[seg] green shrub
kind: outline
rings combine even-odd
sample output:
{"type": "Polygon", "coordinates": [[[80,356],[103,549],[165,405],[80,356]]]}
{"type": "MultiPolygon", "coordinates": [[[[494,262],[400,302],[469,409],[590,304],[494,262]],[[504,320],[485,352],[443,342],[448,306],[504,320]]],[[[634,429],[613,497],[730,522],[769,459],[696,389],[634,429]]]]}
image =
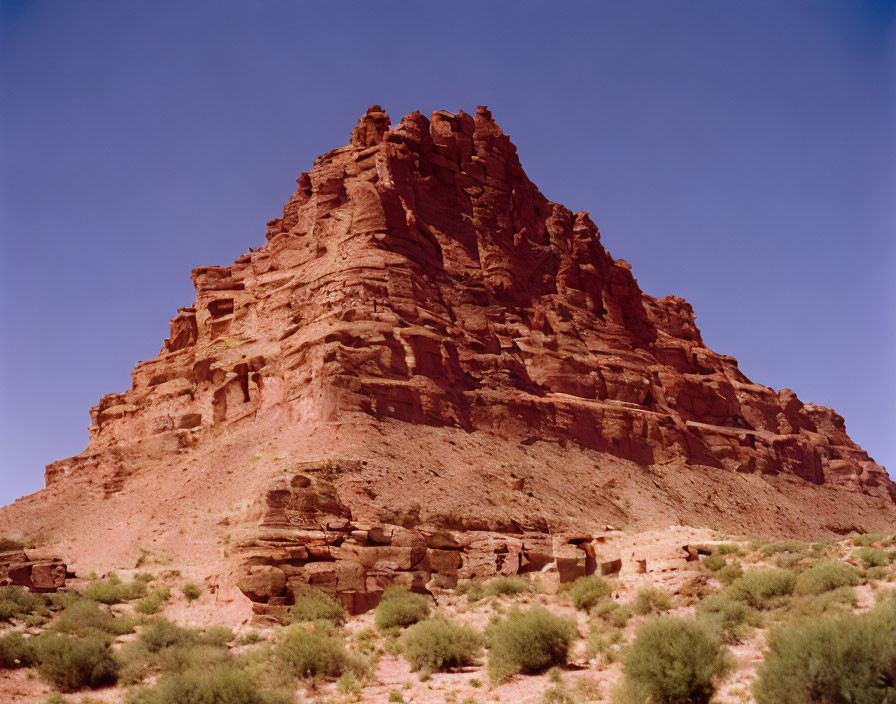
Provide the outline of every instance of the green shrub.
{"type": "Polygon", "coordinates": [[[574,604],[577,609],[587,611],[593,607],[604,598],[612,592],[611,586],[604,580],[596,576],[587,576],[576,579],[570,590],[570,595],[574,604]]]}
{"type": "Polygon", "coordinates": [[[786,552],[796,554],[805,554],[808,550],[808,546],[804,543],[796,541],[780,541],[764,545],[760,551],[764,556],[770,556],[786,552]]]}
{"type": "Polygon", "coordinates": [[[758,615],[752,608],[742,601],[735,599],[727,590],[709,596],[698,604],[696,610],[697,620],[715,630],[725,643],[734,643],[744,639],[758,622],[758,615]]]}
{"type": "Polygon", "coordinates": [[[10,632],[0,638],[0,669],[12,669],[20,667],[26,667],[32,665],[34,661],[34,652],[29,639],[25,638],[21,633],[15,632],[10,632]]]}
{"type": "Polygon", "coordinates": [[[881,567],[889,565],[891,561],[891,556],[885,551],[878,548],[869,547],[865,547],[857,551],[856,555],[866,568],[877,567],[881,567]]]}
{"type": "Polygon", "coordinates": [[[836,560],[825,560],[806,570],[798,575],[795,582],[795,591],[800,594],[819,594],[846,586],[855,586],[861,581],[858,571],[850,565],[836,560]]]}
{"type": "Polygon", "coordinates": [[[34,658],[37,663],[40,676],[61,691],[75,691],[87,687],[94,688],[114,684],[117,680],[118,664],[111,651],[108,640],[96,636],[72,637],[56,633],[45,633],[33,639],[34,658]]]}
{"type": "Polygon", "coordinates": [[[530,582],[522,578],[516,577],[498,577],[488,581],[486,590],[488,594],[495,596],[516,596],[526,592],[531,591],[532,586],[530,582]]]}
{"type": "Polygon", "coordinates": [[[343,623],[346,617],[346,612],[342,604],[320,590],[308,585],[294,589],[294,604],[290,611],[290,619],[295,622],[308,622],[320,620],[325,620],[337,625],[343,623]]]}
{"type": "Polygon", "coordinates": [[[282,631],[277,641],[274,652],[279,661],[294,675],[305,678],[334,678],[346,673],[358,674],[364,672],[364,665],[358,658],[349,654],[345,647],[343,639],[330,627],[324,622],[318,622],[312,630],[306,629],[303,625],[297,624],[288,627],[282,631]]]}
{"type": "Polygon", "coordinates": [[[99,580],[92,582],[85,588],[84,593],[86,597],[95,601],[109,605],[134,600],[146,595],[147,589],[145,580],[136,579],[128,583],[123,583],[113,572],[107,580],[99,580]]]}
{"type": "Polygon", "coordinates": [[[138,682],[151,672],[182,673],[194,669],[211,669],[218,665],[225,664],[232,658],[225,644],[234,638],[231,630],[221,627],[213,627],[206,629],[182,627],[163,618],[155,618],[146,624],[135,641],[124,646],[118,655],[122,664],[121,680],[126,683],[138,682]]]}
{"type": "Polygon", "coordinates": [[[44,614],[48,613],[45,601],[38,595],[18,586],[5,586],[0,588],[0,622],[8,621],[15,617],[20,619],[32,614],[44,614]]]}
{"type": "Polygon", "coordinates": [[[634,699],[648,700],[655,704],[701,704],[709,701],[715,689],[715,681],[725,671],[727,663],[721,644],[710,631],[694,620],[665,616],[648,620],[639,629],[633,643],[623,656],[623,666],[625,682],[634,699]]]}
{"type": "Polygon", "coordinates": [[[259,690],[248,674],[229,666],[215,668],[207,672],[199,671],[163,676],[153,689],[146,688],[130,692],[125,699],[125,704],[287,704],[294,701],[293,698],[259,690]]]}
{"type": "Polygon", "coordinates": [[[481,637],[474,630],[459,625],[442,616],[437,616],[414,624],[406,630],[401,639],[402,652],[410,664],[413,670],[428,673],[454,668],[470,664],[477,658],[482,649],[481,637]]]}
{"type": "Polygon", "coordinates": [[[743,570],[741,566],[738,562],[733,562],[721,568],[715,573],[715,577],[723,584],[727,586],[731,584],[743,575],[743,570]]]}
{"type": "Polygon", "coordinates": [[[739,552],[739,545],[732,543],[725,543],[717,546],[715,551],[720,555],[724,556],[730,554],[735,554],[739,552]]]}
{"type": "Polygon", "coordinates": [[[514,607],[506,617],[492,624],[488,632],[489,650],[489,673],[495,682],[515,673],[535,673],[566,662],[569,649],[577,634],[575,622],[551,614],[543,607],[535,606],[523,613],[514,607]]]}
{"type": "Polygon", "coordinates": [[[754,608],[759,609],[767,609],[779,603],[783,598],[792,594],[795,586],[795,578],[792,572],[774,568],[756,568],[746,572],[728,588],[733,596],[744,601],[754,608]]]}
{"type": "Polygon", "coordinates": [[[474,603],[482,599],[485,595],[485,589],[481,582],[470,580],[459,582],[454,592],[459,596],[467,595],[468,603],[474,603]]]}
{"type": "Polygon", "coordinates": [[[867,547],[879,542],[882,540],[882,536],[877,534],[861,534],[853,537],[853,544],[857,546],[865,546],[867,547]]]}
{"type": "Polygon", "coordinates": [[[424,619],[429,615],[429,603],[425,596],[413,593],[397,585],[393,585],[385,590],[375,611],[375,623],[382,630],[399,627],[406,627],[424,619]]]}
{"type": "Polygon", "coordinates": [[[589,658],[600,658],[603,664],[609,664],[618,661],[623,643],[622,631],[616,630],[605,632],[593,624],[586,643],[586,652],[589,658]]]}
{"type": "Polygon", "coordinates": [[[896,602],[880,605],[865,615],[846,614],[837,619],[824,619],[799,622],[783,626],[770,634],[767,655],[759,668],[753,691],[757,704],[840,704],[847,702],[867,704],[885,704],[896,701],[896,612],[896,602]]]}
{"type": "Polygon", "coordinates": [[[66,601],[66,605],[60,615],[51,625],[51,630],[73,635],[92,636],[114,636],[134,632],[136,622],[135,618],[124,616],[116,617],[109,609],[92,600],[76,596],[66,601]]]}
{"type": "Polygon", "coordinates": [[[156,614],[171,597],[171,593],[168,587],[162,586],[152,590],[144,597],[138,601],[134,606],[135,611],[142,614],[149,615],[156,614]]]}
{"type": "Polygon", "coordinates": [[[633,612],[643,615],[654,613],[661,613],[671,609],[671,601],[669,595],[661,589],[651,586],[640,588],[632,605],[633,612]]]}
{"type": "Polygon", "coordinates": [[[840,587],[807,599],[797,599],[788,610],[791,616],[798,617],[815,617],[852,608],[857,605],[858,600],[852,587],[840,587]]]}
{"type": "Polygon", "coordinates": [[[726,566],[727,562],[725,558],[718,553],[715,552],[703,559],[703,566],[710,571],[715,572],[726,566]]]}
{"type": "Polygon", "coordinates": [[[865,569],[865,578],[870,581],[883,580],[887,578],[888,570],[886,567],[878,566],[865,569]]]}
{"type": "Polygon", "coordinates": [[[202,588],[194,583],[188,583],[182,587],[182,592],[187,599],[191,602],[200,597],[202,593],[202,588]]]}

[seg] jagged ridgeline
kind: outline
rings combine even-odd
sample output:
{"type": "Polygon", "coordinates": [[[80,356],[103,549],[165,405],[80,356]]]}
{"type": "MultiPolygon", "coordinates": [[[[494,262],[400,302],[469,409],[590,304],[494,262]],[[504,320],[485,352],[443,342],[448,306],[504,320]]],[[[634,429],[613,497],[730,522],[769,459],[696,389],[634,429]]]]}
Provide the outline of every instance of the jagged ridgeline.
{"type": "Polygon", "coordinates": [[[548,201],[523,172],[515,147],[483,106],[475,113],[411,113],[396,126],[378,105],[359,119],[349,145],[327,152],[301,177],[280,218],[268,222],[267,242],[228,266],[195,269],[196,301],[179,312],[158,356],[135,367],[131,389],[103,397],[91,411],[90,443],[83,453],[47,466],[47,489],[2,510],[0,526],[6,533],[44,532],[63,545],[70,563],[97,563],[102,555],[125,559],[139,547],[168,553],[235,584],[258,605],[279,606],[293,583],[312,583],[340,596],[354,611],[370,607],[387,584],[397,581],[422,590],[466,577],[532,571],[568,554],[579,570],[597,570],[607,524],[637,530],[676,524],[800,535],[883,529],[896,521],[896,488],[885,472],[846,433],[844,420],[833,411],[750,381],[735,361],[704,346],[690,304],[677,297],[655,298],[642,293],[627,262],[610,257],[590,216],[548,201]]]}

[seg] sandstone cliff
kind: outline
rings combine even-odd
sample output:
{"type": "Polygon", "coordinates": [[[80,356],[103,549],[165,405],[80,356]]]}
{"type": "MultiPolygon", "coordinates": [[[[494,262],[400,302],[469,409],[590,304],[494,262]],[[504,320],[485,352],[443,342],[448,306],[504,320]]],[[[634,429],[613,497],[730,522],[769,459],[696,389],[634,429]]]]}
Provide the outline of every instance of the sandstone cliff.
{"type": "Polygon", "coordinates": [[[410,114],[393,128],[385,111],[373,105],[354,127],[349,145],[327,152],[301,177],[280,218],[268,222],[267,243],[228,266],[195,269],[195,304],[179,310],[158,356],[135,367],[131,389],[103,397],[91,411],[90,442],[84,453],[47,466],[47,488],[0,511],[0,533],[51,535],[70,564],[97,564],[151,548],[209,573],[232,574],[256,602],[279,605],[290,580],[309,581],[345,595],[359,610],[385,583],[403,579],[421,589],[433,578],[540,569],[574,546],[582,559],[607,523],[633,530],[679,524],[807,536],[896,525],[896,485],[847,434],[837,413],[748,380],[732,358],[705,348],[688,302],[672,296],[658,299],[642,293],[627,263],[610,257],[591,218],[548,201],[524,173],[514,147],[484,107],[468,113],[410,114]]]}

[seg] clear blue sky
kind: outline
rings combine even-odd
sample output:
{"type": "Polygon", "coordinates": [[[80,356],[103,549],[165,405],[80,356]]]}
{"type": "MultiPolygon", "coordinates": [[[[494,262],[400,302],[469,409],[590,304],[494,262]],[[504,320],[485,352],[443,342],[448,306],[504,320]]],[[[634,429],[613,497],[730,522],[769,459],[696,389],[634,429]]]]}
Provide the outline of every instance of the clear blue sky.
{"type": "Polygon", "coordinates": [[[88,408],[103,394],[126,390],[132,365],[157,354],[177,307],[192,303],[191,268],[226,263],[264,241],[264,222],[279,214],[299,175],[319,154],[346,143],[352,124],[371,103],[383,104],[395,120],[415,109],[472,110],[485,103],[515,142],[530,176],[550,199],[591,211],[613,256],[629,259],[643,289],[654,295],[676,294],[692,301],[708,346],[739,358],[742,369],[758,383],[795,389],[802,399],[832,406],[845,416],[849,432],[880,462],[896,469],[896,135],[896,3],[829,1],[485,2],[95,2],[3,2],[0,17],[0,160],[2,164],[0,286],[0,504],[41,487],[44,464],[80,452],[87,443],[88,408]]]}

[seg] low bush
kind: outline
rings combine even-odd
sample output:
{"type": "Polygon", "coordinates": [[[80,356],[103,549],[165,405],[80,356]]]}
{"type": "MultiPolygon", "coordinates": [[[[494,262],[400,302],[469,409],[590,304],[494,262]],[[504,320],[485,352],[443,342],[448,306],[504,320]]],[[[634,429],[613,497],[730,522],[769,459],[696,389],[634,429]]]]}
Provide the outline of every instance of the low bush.
{"type": "Polygon", "coordinates": [[[31,639],[26,638],[20,633],[14,631],[0,637],[0,669],[11,669],[30,666],[34,661],[34,656],[33,649],[31,645],[31,639]]]}
{"type": "Polygon", "coordinates": [[[135,641],[124,646],[119,653],[122,666],[121,679],[128,683],[138,682],[152,672],[181,673],[197,668],[210,669],[218,665],[225,664],[232,658],[225,644],[234,638],[231,630],[221,627],[213,627],[206,629],[182,627],[163,618],[155,618],[146,624],[135,641]]]}
{"type": "Polygon", "coordinates": [[[586,652],[589,658],[600,658],[602,664],[610,664],[617,661],[619,658],[623,643],[623,639],[621,631],[617,630],[606,632],[599,628],[592,627],[586,645],[586,652]]]}
{"type": "Polygon", "coordinates": [[[732,543],[725,543],[717,546],[715,551],[720,555],[735,554],[739,552],[739,545],[732,543]]]}
{"type": "Polygon", "coordinates": [[[496,577],[488,582],[486,586],[486,590],[489,595],[496,596],[515,596],[532,590],[532,584],[525,579],[518,577],[496,577]]]}
{"type": "Polygon", "coordinates": [[[669,616],[650,619],[640,627],[632,644],[623,655],[624,684],[632,701],[649,701],[655,704],[702,704],[709,701],[715,690],[715,682],[728,666],[721,644],[712,632],[696,621],[669,616]]]}
{"type": "Polygon", "coordinates": [[[816,595],[842,587],[857,585],[860,581],[859,573],[853,566],[836,560],[826,560],[818,563],[798,575],[795,582],[795,591],[800,594],[812,594],[816,595]]]}
{"type": "Polygon", "coordinates": [[[305,678],[335,678],[347,672],[354,675],[363,674],[365,669],[363,662],[356,656],[351,656],[346,649],[343,640],[332,627],[327,626],[324,622],[318,622],[312,630],[298,624],[292,625],[283,630],[278,639],[274,651],[276,656],[292,675],[305,678]]]}
{"type": "Polygon", "coordinates": [[[763,545],[760,550],[761,554],[768,557],[781,553],[805,554],[808,550],[808,546],[804,543],[796,541],[780,541],[763,545]]]}
{"type": "Polygon", "coordinates": [[[74,597],[65,601],[66,605],[59,616],[51,625],[51,630],[73,635],[110,637],[133,632],[136,624],[136,618],[124,616],[116,617],[109,609],[93,600],[81,597],[74,597]]]}
{"type": "Polygon", "coordinates": [[[413,625],[406,630],[401,639],[402,652],[410,664],[413,670],[428,673],[454,668],[470,664],[478,657],[482,649],[482,638],[470,628],[461,626],[442,616],[436,616],[413,625]]]}
{"type": "Polygon", "coordinates": [[[308,585],[294,589],[294,604],[290,610],[290,617],[293,622],[310,622],[320,620],[325,620],[337,625],[343,623],[346,617],[346,612],[342,604],[320,590],[308,585]]]}
{"type": "Polygon", "coordinates": [[[799,622],[783,626],[770,634],[767,654],[760,667],[752,690],[757,704],[840,704],[844,702],[860,702],[864,704],[885,704],[896,701],[896,610],[896,602],[882,604],[863,616],[846,614],[837,619],[822,619],[799,622]]]}
{"type": "Polygon", "coordinates": [[[863,546],[867,547],[879,542],[882,540],[882,536],[877,534],[861,534],[853,537],[853,544],[857,546],[863,546]]]}
{"type": "Polygon", "coordinates": [[[108,640],[97,636],[73,637],[56,633],[45,633],[33,639],[34,660],[37,664],[39,675],[61,691],[76,691],[87,687],[94,688],[114,684],[117,680],[118,664],[112,653],[108,640]]]}
{"type": "Polygon", "coordinates": [[[375,611],[375,623],[382,630],[409,626],[426,618],[429,614],[429,603],[425,596],[413,593],[397,585],[393,585],[385,590],[375,611]]]}
{"type": "Polygon", "coordinates": [[[109,605],[135,600],[146,595],[147,590],[146,581],[135,579],[128,583],[123,582],[113,573],[105,580],[92,581],[84,590],[84,594],[87,598],[109,605]]]}
{"type": "Polygon", "coordinates": [[[162,609],[164,604],[170,599],[171,593],[168,587],[162,586],[152,590],[144,597],[135,603],[134,608],[136,612],[146,615],[152,615],[157,613],[162,609]]]}
{"type": "Polygon", "coordinates": [[[792,572],[774,568],[756,568],[747,571],[727,588],[734,597],[744,601],[754,608],[759,609],[768,609],[780,603],[783,598],[792,594],[795,586],[795,578],[792,572]]]}
{"type": "Polygon", "coordinates": [[[578,635],[574,621],[550,614],[544,607],[535,606],[523,613],[514,607],[506,617],[492,624],[487,633],[490,650],[489,657],[489,674],[496,682],[510,675],[518,673],[532,673],[565,664],[571,644],[578,635]]]}
{"type": "Polygon", "coordinates": [[[596,576],[587,576],[576,579],[569,591],[574,605],[577,609],[586,611],[590,609],[612,592],[612,587],[604,580],[596,576]]]}
{"type": "Polygon", "coordinates": [[[155,687],[130,691],[125,699],[125,704],[288,704],[294,701],[292,697],[260,690],[248,674],[232,667],[219,667],[207,672],[201,671],[170,675],[161,678],[155,687]]]}
{"type": "Polygon", "coordinates": [[[721,554],[714,552],[703,559],[703,566],[710,571],[715,572],[726,566],[727,562],[725,558],[721,554]]]}
{"type": "Polygon", "coordinates": [[[19,586],[5,586],[0,588],[0,622],[8,621],[15,617],[20,619],[33,614],[47,614],[48,610],[44,599],[19,586]]]}
{"type": "Polygon", "coordinates": [[[187,599],[191,602],[197,599],[201,596],[202,592],[202,588],[194,583],[188,583],[182,587],[182,592],[187,599]]]}
{"type": "Polygon", "coordinates": [[[715,577],[723,584],[727,586],[731,584],[743,575],[743,570],[739,562],[732,562],[715,572],[715,577]]]}
{"type": "Polygon", "coordinates": [[[485,589],[480,581],[467,580],[459,582],[454,592],[459,596],[467,595],[468,603],[474,603],[482,599],[485,595],[485,589]]]}
{"type": "Polygon", "coordinates": [[[866,568],[879,567],[883,567],[889,565],[892,560],[890,555],[885,551],[878,548],[868,547],[864,547],[856,552],[856,556],[866,568]]]}
{"type": "Polygon", "coordinates": [[[852,587],[840,587],[809,598],[795,599],[788,609],[789,615],[793,617],[815,617],[843,611],[857,606],[858,600],[852,587]]]}
{"type": "Polygon", "coordinates": [[[671,600],[668,594],[661,589],[651,586],[640,588],[632,605],[633,612],[643,615],[653,613],[661,613],[671,609],[671,600]]]}
{"type": "Polygon", "coordinates": [[[726,590],[709,596],[698,604],[696,608],[696,613],[698,621],[716,631],[725,643],[736,643],[748,636],[753,626],[757,626],[759,621],[757,612],[744,602],[734,598],[726,590]]]}

